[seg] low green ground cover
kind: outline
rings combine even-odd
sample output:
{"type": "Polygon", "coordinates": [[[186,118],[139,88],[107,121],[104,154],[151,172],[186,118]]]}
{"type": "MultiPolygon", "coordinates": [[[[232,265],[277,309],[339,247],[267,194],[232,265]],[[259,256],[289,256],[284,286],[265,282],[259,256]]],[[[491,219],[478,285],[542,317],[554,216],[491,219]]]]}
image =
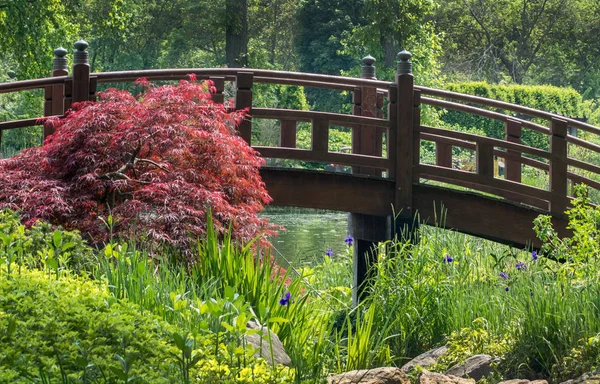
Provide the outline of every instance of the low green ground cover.
{"type": "Polygon", "coordinates": [[[88,263],[89,255],[75,232],[53,231],[37,243],[38,253],[29,248],[36,229],[27,230],[14,223],[14,214],[2,213],[0,254],[3,264],[0,270],[0,382],[78,383],[149,382],[239,382],[244,383],[323,382],[328,375],[354,369],[403,364],[423,351],[445,344],[451,349],[433,369],[442,371],[476,353],[487,353],[500,358],[492,382],[504,378],[544,377],[558,382],[596,368],[600,362],[600,280],[597,245],[600,210],[588,207],[586,194],[582,190],[570,215],[574,236],[569,240],[557,238],[546,218],[537,219],[535,226],[546,244],[539,253],[518,250],[449,231],[422,226],[419,243],[401,239],[379,247],[369,298],[355,309],[351,305],[352,250],[350,238],[346,254],[326,254],[316,266],[282,270],[271,262],[268,253],[252,243],[238,248],[228,237],[219,241],[211,230],[195,249],[196,264],[178,263],[184,258],[171,250],[150,250],[116,239],[92,256],[95,263],[88,263]],[[253,357],[254,350],[244,342],[250,319],[279,334],[294,367],[270,366],[265,360],[253,357]]]}

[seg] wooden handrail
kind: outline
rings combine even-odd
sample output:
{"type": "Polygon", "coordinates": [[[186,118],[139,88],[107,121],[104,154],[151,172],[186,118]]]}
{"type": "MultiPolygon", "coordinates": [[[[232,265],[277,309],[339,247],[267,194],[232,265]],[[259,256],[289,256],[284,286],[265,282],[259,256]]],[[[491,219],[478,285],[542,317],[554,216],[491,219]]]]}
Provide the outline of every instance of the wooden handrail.
{"type": "Polygon", "coordinates": [[[577,120],[552,113],[542,111],[531,108],[496,100],[483,98],[476,96],[458,93],[450,91],[442,90],[421,86],[415,86],[416,89],[427,95],[473,103],[490,107],[502,109],[544,119],[549,121],[553,119],[560,119],[566,121],[569,126],[579,128],[585,131],[600,135],[600,128],[594,126],[577,120]]]}
{"type": "Polygon", "coordinates": [[[486,143],[494,146],[526,153],[546,159],[551,159],[551,153],[546,151],[520,144],[513,143],[502,140],[458,131],[452,131],[447,129],[435,128],[421,125],[420,132],[457,139],[475,142],[478,143],[486,143]]]}
{"type": "Polygon", "coordinates": [[[257,77],[264,78],[282,78],[301,81],[324,83],[339,84],[353,86],[363,86],[387,89],[394,83],[384,81],[352,78],[339,76],[294,72],[254,69],[216,68],[203,69],[195,68],[188,68],[186,69],[171,69],[149,70],[125,71],[108,72],[94,73],[93,76],[97,76],[99,83],[125,81],[129,81],[141,78],[146,78],[149,80],[174,80],[185,79],[190,74],[194,74],[197,76],[226,76],[235,77],[239,72],[252,71],[257,77]]]}
{"type": "Polygon", "coordinates": [[[358,116],[354,115],[341,114],[324,112],[293,110],[269,108],[254,108],[252,115],[256,118],[267,118],[281,120],[290,119],[307,122],[317,119],[325,119],[329,121],[331,125],[336,125],[357,124],[369,126],[375,126],[386,127],[389,125],[389,121],[385,119],[358,116]]]}
{"type": "Polygon", "coordinates": [[[483,117],[489,118],[505,122],[510,119],[511,120],[519,122],[522,126],[548,135],[550,131],[548,127],[525,120],[516,118],[515,117],[484,109],[453,102],[423,97],[422,102],[429,105],[460,111],[477,115],[483,117]]]}
{"type": "Polygon", "coordinates": [[[61,76],[57,77],[54,77],[38,79],[16,81],[12,82],[0,83],[0,93],[5,93],[28,90],[37,89],[42,89],[48,86],[54,85],[63,84],[68,77],[66,76],[61,76]]]}

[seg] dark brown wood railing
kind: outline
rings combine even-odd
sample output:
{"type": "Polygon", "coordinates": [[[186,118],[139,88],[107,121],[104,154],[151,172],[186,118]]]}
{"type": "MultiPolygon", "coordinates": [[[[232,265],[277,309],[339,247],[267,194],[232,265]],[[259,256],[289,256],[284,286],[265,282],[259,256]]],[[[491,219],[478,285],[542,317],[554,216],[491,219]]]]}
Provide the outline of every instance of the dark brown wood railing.
{"type": "MultiPolygon", "coordinates": [[[[409,53],[400,54],[396,82],[374,80],[373,61],[366,61],[364,66],[367,79],[255,69],[170,69],[90,73],[85,42],[78,42],[70,76],[65,59],[66,51],[57,49],[53,77],[0,84],[0,93],[37,89],[45,90],[44,116],[63,115],[73,102],[95,99],[98,84],[130,82],[142,77],[151,80],[182,80],[194,73],[198,79],[211,79],[215,85],[214,102],[223,102],[226,83],[233,83],[234,94],[233,109],[249,108],[249,117],[239,128],[240,136],[252,145],[252,117],[278,121],[280,129],[280,146],[253,146],[263,157],[308,161],[349,166],[357,183],[366,183],[366,177],[384,180],[385,191],[379,191],[379,208],[356,210],[380,214],[384,205],[394,206],[397,213],[402,207],[401,219],[410,220],[418,207],[413,193],[421,186],[431,182],[455,186],[495,196],[502,201],[561,217],[569,203],[569,183],[584,183],[600,191],[600,166],[569,156],[569,146],[580,147],[600,154],[600,145],[568,134],[568,126],[600,136],[600,128],[571,118],[495,100],[413,85],[409,53]],[[295,85],[351,92],[353,96],[353,115],[345,114],[283,109],[253,107],[253,85],[258,83],[295,85]],[[505,139],[498,139],[421,124],[421,108],[438,108],[458,111],[500,121],[505,124],[505,139]],[[352,154],[329,151],[329,131],[332,126],[349,127],[353,132],[352,154]],[[546,173],[550,179],[548,189],[522,183],[522,166],[533,167],[546,173]],[[457,169],[453,157],[455,147],[475,152],[475,170],[457,169]],[[531,130],[548,136],[549,150],[530,147],[521,141],[522,130],[531,130]],[[296,143],[296,127],[298,122],[311,123],[311,149],[298,149],[296,143]],[[435,164],[421,163],[420,149],[422,140],[435,143],[436,153],[435,164]],[[503,159],[505,166],[504,177],[497,176],[496,159],[503,159]],[[537,120],[531,121],[514,116],[526,115],[537,120]]],[[[0,143],[3,130],[39,125],[39,119],[0,122],[0,143]]],[[[357,203],[349,197],[346,205],[334,203],[331,208],[338,209],[357,203]]],[[[303,206],[310,206],[313,196],[307,195],[303,206]]]]}

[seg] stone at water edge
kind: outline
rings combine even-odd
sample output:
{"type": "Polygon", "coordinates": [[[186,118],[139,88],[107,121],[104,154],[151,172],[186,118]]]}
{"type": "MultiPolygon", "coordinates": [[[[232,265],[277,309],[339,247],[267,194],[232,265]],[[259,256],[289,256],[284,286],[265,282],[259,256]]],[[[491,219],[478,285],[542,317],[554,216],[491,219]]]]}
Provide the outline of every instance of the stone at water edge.
{"type": "Polygon", "coordinates": [[[349,371],[338,375],[328,377],[328,384],[358,384],[356,383],[365,384],[410,384],[410,380],[408,378],[399,368],[391,367],[382,367],[373,369],[349,371]]]}
{"type": "Polygon", "coordinates": [[[474,384],[476,383],[474,379],[468,379],[455,376],[451,375],[447,375],[439,373],[431,372],[423,370],[419,377],[419,384],[474,384]]]}
{"type": "Polygon", "coordinates": [[[600,373],[593,373],[589,372],[591,373],[586,373],[579,377],[575,379],[573,379],[560,383],[561,384],[600,384],[600,373]]]}
{"type": "Polygon", "coordinates": [[[469,377],[476,380],[489,376],[493,371],[491,364],[498,361],[498,360],[487,354],[481,354],[479,355],[475,355],[466,359],[464,363],[455,365],[444,373],[447,375],[452,375],[462,377],[469,377]]]}
{"type": "MultiPolygon", "coordinates": [[[[269,362],[272,365],[280,364],[286,366],[291,366],[291,360],[285,351],[284,347],[277,335],[266,327],[262,327],[262,331],[263,335],[259,334],[246,335],[246,341],[254,347],[257,351],[255,355],[263,358],[269,362]],[[271,347],[273,353],[271,356],[271,347]]],[[[253,321],[247,322],[247,328],[261,331],[260,325],[253,321]]]]}
{"type": "Polygon", "coordinates": [[[547,384],[549,383],[545,380],[535,380],[531,381],[526,379],[511,379],[513,380],[508,380],[499,382],[498,384],[547,384]]]}
{"type": "Polygon", "coordinates": [[[427,368],[432,365],[438,362],[439,358],[445,354],[448,350],[448,346],[443,346],[438,348],[425,352],[419,355],[401,367],[401,370],[406,373],[407,373],[411,370],[417,366],[424,368],[427,368]]]}

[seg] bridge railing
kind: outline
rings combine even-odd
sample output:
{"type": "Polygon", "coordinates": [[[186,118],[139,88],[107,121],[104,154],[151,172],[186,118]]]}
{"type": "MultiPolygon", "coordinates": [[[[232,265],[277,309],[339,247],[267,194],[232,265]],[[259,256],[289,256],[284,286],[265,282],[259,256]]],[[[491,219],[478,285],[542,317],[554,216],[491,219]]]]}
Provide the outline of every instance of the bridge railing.
{"type": "Polygon", "coordinates": [[[582,182],[595,189],[600,190],[600,183],[592,178],[600,177],[600,167],[569,155],[569,143],[571,149],[582,148],[599,154],[600,146],[570,134],[569,126],[600,136],[600,130],[596,127],[574,119],[505,102],[424,87],[415,87],[415,93],[434,97],[420,97],[421,103],[441,108],[463,112],[504,122],[505,140],[495,139],[467,133],[425,126],[419,126],[419,135],[421,139],[434,142],[436,146],[436,165],[416,163],[418,177],[453,184],[503,197],[508,200],[529,205],[560,216],[569,204],[568,186],[582,182]],[[452,168],[452,147],[476,151],[476,172],[470,172],[452,168]],[[522,164],[541,170],[549,175],[549,185],[547,189],[522,184],[522,164]],[[524,128],[546,135],[549,141],[549,151],[522,144],[521,136],[524,128]],[[494,157],[504,159],[505,167],[505,178],[495,177],[494,157]],[[524,115],[544,121],[546,125],[515,117],[524,115]],[[482,108],[487,107],[506,111],[505,114],[482,108]],[[583,176],[584,172],[590,177],[583,176]]]}
{"type": "MultiPolygon", "coordinates": [[[[72,72],[69,76],[64,49],[55,50],[53,77],[0,84],[0,93],[37,89],[45,90],[44,116],[63,115],[73,102],[95,99],[98,84],[130,82],[142,77],[152,81],[185,79],[192,73],[199,79],[212,79],[216,89],[213,101],[224,102],[225,85],[230,82],[235,96],[231,109],[249,109],[248,117],[239,128],[240,136],[252,145],[252,119],[278,120],[280,132],[279,146],[253,146],[264,157],[337,164],[351,166],[353,173],[385,178],[394,184],[394,206],[404,208],[404,214],[411,218],[412,188],[423,180],[432,180],[494,195],[519,204],[525,204],[556,215],[562,214],[569,203],[569,184],[583,182],[596,189],[600,188],[600,166],[569,155],[569,145],[600,154],[600,145],[569,134],[568,126],[600,136],[600,129],[577,120],[509,103],[414,85],[408,52],[400,53],[396,82],[376,81],[372,58],[363,58],[363,78],[358,78],[255,69],[218,68],[214,69],[168,69],[90,73],[85,42],[76,42],[72,72]],[[259,83],[293,85],[351,92],[353,96],[353,115],[345,114],[272,108],[257,108],[253,106],[253,85],[259,83]],[[463,112],[504,122],[506,136],[503,140],[421,124],[421,105],[463,112]],[[352,154],[329,151],[329,130],[338,126],[352,129],[352,154]],[[546,189],[522,183],[522,166],[537,168],[549,175],[549,185],[546,189]],[[453,147],[475,151],[476,165],[474,172],[453,167],[453,147]],[[521,140],[523,130],[532,130],[548,137],[549,151],[529,146],[521,140]],[[299,121],[311,124],[311,149],[297,149],[296,131],[299,121]],[[421,140],[434,142],[436,147],[436,164],[422,164],[420,154],[421,140]],[[505,159],[505,178],[496,176],[496,158],[505,159]],[[522,114],[538,119],[534,122],[520,117],[522,114]],[[387,112],[383,113],[383,106],[387,104],[387,112]]],[[[39,118],[0,123],[0,144],[3,130],[39,125],[39,118]]],[[[45,130],[44,136],[53,133],[45,130]]]]}

